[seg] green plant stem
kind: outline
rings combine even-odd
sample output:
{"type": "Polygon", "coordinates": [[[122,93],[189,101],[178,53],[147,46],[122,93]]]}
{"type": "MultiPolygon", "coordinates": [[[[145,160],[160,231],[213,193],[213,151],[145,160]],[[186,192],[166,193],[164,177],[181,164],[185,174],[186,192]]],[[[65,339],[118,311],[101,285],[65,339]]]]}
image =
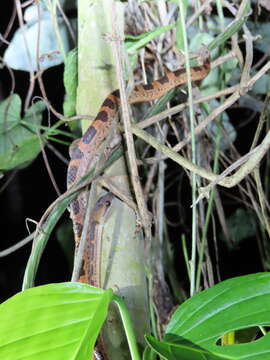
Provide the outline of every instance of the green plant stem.
{"type": "MultiPolygon", "coordinates": [[[[222,33],[223,33],[225,29],[225,25],[223,9],[222,4],[220,0],[216,0],[217,10],[219,19],[220,27],[222,31],[222,33]]],[[[222,45],[224,46],[224,42],[222,45]]]]}
{"type": "Polygon", "coordinates": [[[155,306],[153,300],[153,276],[150,270],[147,266],[146,271],[148,286],[148,290],[150,295],[149,298],[149,309],[150,315],[151,331],[156,338],[158,338],[157,323],[155,315],[155,306]]]}
{"type": "Polygon", "coordinates": [[[186,243],[186,239],[184,233],[181,238],[182,242],[182,248],[183,252],[186,265],[188,275],[189,279],[190,282],[190,269],[188,257],[188,253],[186,243]]]}
{"type": "MultiPolygon", "coordinates": [[[[214,198],[215,194],[215,189],[212,189],[210,193],[210,198],[208,204],[206,215],[205,223],[203,228],[201,245],[199,254],[198,267],[196,281],[196,292],[198,292],[200,287],[200,282],[202,270],[202,265],[207,235],[211,214],[213,207],[214,198]]],[[[220,128],[219,130],[216,148],[215,153],[213,170],[215,173],[218,169],[218,162],[220,146],[221,134],[220,128]]]]}
{"type": "Polygon", "coordinates": [[[125,303],[121,297],[115,294],[114,293],[113,300],[116,304],[118,307],[119,311],[123,324],[128,343],[131,355],[132,360],[140,360],[141,358],[139,354],[134,331],[133,328],[132,323],[127,307],[125,303]]]}
{"type": "Polygon", "coordinates": [[[259,328],[264,336],[265,334],[266,336],[267,332],[263,326],[259,326],[259,328]]]}
{"type": "MultiPolygon", "coordinates": [[[[202,267],[207,239],[207,234],[209,226],[211,214],[212,213],[215,193],[214,187],[210,192],[210,194],[206,214],[205,221],[202,232],[202,238],[200,247],[199,252],[199,258],[197,267],[196,286],[196,292],[198,292],[200,288],[200,284],[202,271],[202,267]]],[[[220,151],[221,133],[221,124],[218,128],[217,139],[215,143],[214,163],[213,170],[214,173],[217,173],[219,168],[219,163],[218,163],[220,151]]],[[[220,0],[216,1],[218,13],[220,25],[220,29],[224,32],[225,27],[224,22],[224,17],[222,5],[220,0]]],[[[225,86],[224,78],[226,74],[221,69],[221,73],[219,74],[220,80],[220,87],[222,90],[225,86]]],[[[224,42],[220,45],[222,54],[224,51],[224,42]]],[[[223,96],[220,100],[222,104],[225,101],[223,96]]],[[[222,114],[219,118],[220,123],[222,119],[222,114]]],[[[211,109],[207,106],[209,114],[211,109]]]]}
{"type": "MultiPolygon", "coordinates": [[[[188,82],[187,81],[188,89],[188,102],[189,106],[190,126],[191,137],[192,159],[192,163],[196,165],[196,153],[195,130],[195,121],[193,105],[192,87],[191,78],[189,56],[187,37],[184,14],[184,6],[182,1],[179,1],[179,5],[180,15],[179,17],[180,21],[181,31],[183,35],[183,39],[186,69],[188,82]]],[[[191,252],[190,273],[190,297],[195,293],[196,267],[196,260],[197,224],[197,215],[196,196],[197,192],[196,177],[196,173],[192,171],[192,204],[194,204],[192,208],[192,248],[191,252]]]]}
{"type": "MultiPolygon", "coordinates": [[[[202,32],[203,30],[203,18],[201,14],[200,14],[198,18],[198,23],[199,31],[202,32]]],[[[201,1],[197,0],[195,2],[195,6],[196,12],[199,10],[202,4],[201,5],[201,1]]]]}

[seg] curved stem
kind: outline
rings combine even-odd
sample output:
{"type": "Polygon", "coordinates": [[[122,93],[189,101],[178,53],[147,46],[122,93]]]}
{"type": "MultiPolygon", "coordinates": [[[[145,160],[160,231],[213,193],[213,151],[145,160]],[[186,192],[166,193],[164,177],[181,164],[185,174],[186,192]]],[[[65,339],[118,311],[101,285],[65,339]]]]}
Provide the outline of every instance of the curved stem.
{"type": "Polygon", "coordinates": [[[138,349],[134,332],[131,319],[126,305],[122,298],[114,293],[113,300],[116,304],[117,304],[123,324],[128,343],[131,355],[132,360],[141,360],[138,349]]]}

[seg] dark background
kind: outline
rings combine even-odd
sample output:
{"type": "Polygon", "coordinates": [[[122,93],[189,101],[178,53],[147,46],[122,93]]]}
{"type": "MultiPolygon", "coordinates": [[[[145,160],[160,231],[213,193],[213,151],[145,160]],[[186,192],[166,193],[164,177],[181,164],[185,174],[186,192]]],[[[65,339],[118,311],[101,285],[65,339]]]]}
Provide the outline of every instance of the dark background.
{"type": "MultiPolygon", "coordinates": [[[[38,222],[46,209],[57,197],[46,169],[42,155],[39,155],[37,159],[24,169],[9,172],[0,182],[0,189],[11,176],[10,184],[0,194],[0,206],[1,250],[13,245],[27,236],[26,218],[38,222]]],[[[12,254],[0,259],[0,296],[2,301],[20,291],[25,268],[31,249],[31,243],[12,254]]],[[[70,274],[66,259],[56,237],[54,232],[49,241],[41,261],[36,280],[36,284],[65,281],[70,280],[70,274]]],[[[63,78],[63,65],[46,70],[43,76],[43,80],[49,100],[57,110],[62,113],[62,107],[64,95],[63,78]]],[[[65,191],[66,184],[65,180],[67,168],[65,164],[56,157],[47,147],[45,150],[54,175],[61,192],[65,191]]],[[[14,71],[15,81],[15,91],[24,102],[29,86],[29,73],[22,71],[14,71]]],[[[0,12],[0,31],[3,35],[13,12],[13,1],[4,1],[5,5],[0,12]]],[[[1,100],[9,96],[11,88],[11,78],[8,70],[4,67],[0,72],[0,78],[1,100]]],[[[68,160],[68,149],[66,145],[53,144],[68,160]]],[[[17,18],[7,39],[10,40],[18,24],[17,18]]],[[[41,96],[38,85],[36,85],[33,96],[41,96]]],[[[36,225],[28,221],[29,230],[33,232],[36,225]]],[[[2,57],[6,47],[3,43],[0,49],[0,54],[2,57]]],[[[44,124],[49,125],[45,122],[48,114],[44,114],[44,124]]],[[[55,117],[51,114],[52,123],[56,121],[55,117]]],[[[69,216],[66,211],[65,219],[69,216]]]]}

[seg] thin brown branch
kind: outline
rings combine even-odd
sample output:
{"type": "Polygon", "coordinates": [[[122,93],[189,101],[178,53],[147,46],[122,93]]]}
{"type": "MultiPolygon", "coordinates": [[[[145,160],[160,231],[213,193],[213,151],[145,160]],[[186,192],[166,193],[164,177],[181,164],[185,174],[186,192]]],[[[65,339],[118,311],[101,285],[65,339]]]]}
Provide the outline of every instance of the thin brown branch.
{"type": "Polygon", "coordinates": [[[151,222],[148,210],[147,209],[143,194],[143,191],[140,183],[138,170],[137,166],[134,142],[131,127],[131,123],[129,113],[128,100],[125,89],[125,84],[123,74],[123,70],[121,61],[122,53],[117,26],[117,16],[116,11],[115,4],[113,1],[112,10],[112,29],[113,39],[112,46],[115,54],[116,66],[119,82],[120,95],[121,99],[121,104],[125,135],[128,152],[129,168],[131,176],[131,179],[136,199],[138,205],[138,209],[145,232],[147,238],[151,238],[151,222]]]}

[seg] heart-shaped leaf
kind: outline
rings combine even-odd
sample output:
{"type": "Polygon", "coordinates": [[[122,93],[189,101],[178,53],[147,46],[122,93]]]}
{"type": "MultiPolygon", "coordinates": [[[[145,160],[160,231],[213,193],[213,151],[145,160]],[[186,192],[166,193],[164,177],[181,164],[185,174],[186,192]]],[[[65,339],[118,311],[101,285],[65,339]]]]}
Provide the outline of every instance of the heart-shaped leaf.
{"type": "Polygon", "coordinates": [[[35,127],[40,125],[41,120],[41,113],[44,109],[45,105],[40,101],[32,105],[27,111],[23,120],[21,120],[20,111],[21,113],[21,99],[17,94],[13,94],[0,104],[0,170],[6,171],[15,168],[24,166],[38,155],[41,149],[42,136],[40,139],[35,131],[35,127]]]}
{"type": "Polygon", "coordinates": [[[254,360],[265,360],[270,359],[270,333],[255,341],[244,344],[238,344],[223,346],[217,345],[217,341],[225,334],[237,330],[261,325],[266,326],[270,326],[270,273],[259,273],[230,279],[223,282],[194,296],[181,305],[174,314],[167,328],[165,337],[163,341],[159,341],[147,335],[147,342],[153,349],[167,359],[196,360],[204,359],[211,360],[217,359],[254,360]]]}
{"type": "Polygon", "coordinates": [[[86,284],[78,283],[61,283],[59,284],[50,284],[29,289],[19,293],[0,305],[0,359],[11,360],[23,359],[26,360],[55,360],[66,359],[81,360],[90,359],[90,355],[93,351],[94,345],[103,323],[107,315],[108,307],[113,295],[112,289],[104,290],[95,288],[86,284]]]}

